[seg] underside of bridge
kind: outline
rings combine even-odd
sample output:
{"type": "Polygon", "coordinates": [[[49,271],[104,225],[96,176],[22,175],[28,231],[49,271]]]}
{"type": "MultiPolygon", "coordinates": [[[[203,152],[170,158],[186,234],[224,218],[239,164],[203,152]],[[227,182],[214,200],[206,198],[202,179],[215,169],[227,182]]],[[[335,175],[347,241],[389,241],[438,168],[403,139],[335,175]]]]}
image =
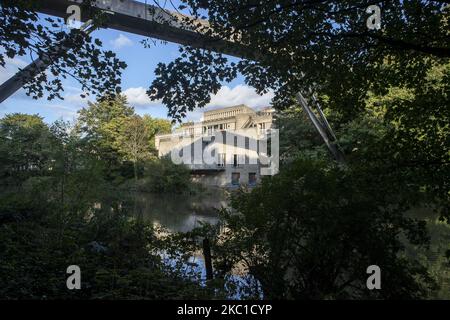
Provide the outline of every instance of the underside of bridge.
{"type": "MultiPolygon", "coordinates": [[[[244,57],[251,52],[245,47],[239,44],[221,39],[217,39],[204,35],[189,28],[182,20],[190,17],[155,6],[132,0],[96,0],[92,8],[93,12],[98,11],[102,11],[107,13],[111,16],[106,23],[106,27],[114,29],[161,40],[199,48],[204,48],[229,55],[239,57],[244,57]]],[[[84,1],[80,0],[43,0],[35,6],[39,12],[46,14],[63,18],[68,17],[67,8],[71,5],[79,5],[84,1]]],[[[81,20],[84,22],[92,18],[91,16],[82,10],[81,20]]],[[[207,27],[209,23],[205,20],[191,20],[198,24],[207,27]]]]}

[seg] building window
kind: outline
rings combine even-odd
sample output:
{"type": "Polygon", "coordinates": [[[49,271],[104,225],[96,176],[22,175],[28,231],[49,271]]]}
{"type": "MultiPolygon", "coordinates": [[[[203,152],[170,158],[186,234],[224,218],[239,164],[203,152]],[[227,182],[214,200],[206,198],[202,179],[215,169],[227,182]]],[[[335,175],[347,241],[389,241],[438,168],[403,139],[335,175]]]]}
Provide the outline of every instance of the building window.
{"type": "Polygon", "coordinates": [[[231,179],[232,178],[231,182],[232,184],[233,185],[239,185],[240,181],[240,173],[236,172],[234,172],[233,171],[231,179]]]}
{"type": "Polygon", "coordinates": [[[235,154],[233,156],[233,166],[236,167],[238,166],[238,156],[239,155],[235,154]]]}
{"type": "Polygon", "coordinates": [[[256,185],[257,178],[256,177],[256,173],[249,173],[248,180],[248,184],[252,186],[256,185]]]}
{"type": "Polygon", "coordinates": [[[225,165],[225,153],[218,153],[218,159],[217,166],[222,167],[226,166],[225,165]]]}

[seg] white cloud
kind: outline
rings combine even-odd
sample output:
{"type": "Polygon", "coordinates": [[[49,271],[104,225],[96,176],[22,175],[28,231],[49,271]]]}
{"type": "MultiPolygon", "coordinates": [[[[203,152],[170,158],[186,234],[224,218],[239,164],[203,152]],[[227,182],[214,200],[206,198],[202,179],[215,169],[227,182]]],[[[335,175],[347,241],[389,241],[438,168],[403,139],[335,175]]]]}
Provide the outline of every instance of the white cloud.
{"type": "Polygon", "coordinates": [[[64,97],[64,101],[71,103],[74,105],[80,106],[83,105],[83,106],[87,104],[88,101],[88,97],[83,98],[79,95],[81,94],[70,94],[65,96],[64,97]]]}
{"type": "Polygon", "coordinates": [[[252,108],[256,109],[269,106],[274,95],[273,90],[267,93],[262,95],[257,94],[254,88],[246,85],[238,85],[232,88],[223,85],[216,95],[211,95],[211,102],[204,108],[198,108],[187,113],[187,121],[202,121],[204,112],[210,110],[244,104],[252,108]]]}
{"type": "Polygon", "coordinates": [[[115,48],[113,49],[119,49],[128,46],[132,46],[133,44],[133,42],[127,37],[122,34],[118,34],[120,35],[115,39],[111,41],[111,45],[115,48]]]}
{"type": "MultiPolygon", "coordinates": [[[[145,87],[130,87],[121,93],[126,96],[129,104],[133,106],[138,107],[144,108],[157,105],[161,105],[161,101],[151,101],[147,95],[145,87]]],[[[92,99],[96,97],[86,95],[84,99],[79,95],[83,92],[75,87],[70,88],[71,94],[64,95],[64,101],[68,102],[72,105],[77,106],[83,106],[87,105],[87,101],[92,101],[92,99]]]]}
{"type": "Polygon", "coordinates": [[[123,93],[127,98],[129,103],[132,105],[140,107],[146,107],[150,106],[159,105],[161,104],[161,101],[151,101],[146,92],[147,91],[145,88],[141,87],[137,87],[133,88],[133,87],[125,90],[123,93]]]}
{"type": "Polygon", "coordinates": [[[255,89],[249,86],[245,85],[238,85],[233,88],[226,86],[222,86],[220,90],[216,94],[211,96],[211,102],[206,106],[212,108],[210,109],[217,108],[228,107],[240,104],[244,104],[250,107],[255,108],[269,106],[271,101],[275,94],[271,91],[263,95],[256,93],[255,89]]]}
{"type": "Polygon", "coordinates": [[[61,118],[65,120],[66,121],[71,121],[77,118],[78,114],[77,115],[77,110],[65,105],[57,103],[44,103],[40,105],[40,108],[46,109],[50,112],[56,117],[54,118],[61,118]]]}

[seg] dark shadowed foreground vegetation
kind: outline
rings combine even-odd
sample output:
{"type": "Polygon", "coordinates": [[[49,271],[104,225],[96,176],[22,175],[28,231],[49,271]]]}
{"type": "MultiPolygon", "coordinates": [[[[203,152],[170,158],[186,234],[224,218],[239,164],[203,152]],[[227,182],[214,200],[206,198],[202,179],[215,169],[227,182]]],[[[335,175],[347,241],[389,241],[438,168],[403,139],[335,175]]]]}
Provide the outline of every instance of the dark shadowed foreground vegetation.
{"type": "Polygon", "coordinates": [[[121,99],[113,102],[91,105],[81,112],[80,119],[74,126],[59,121],[48,127],[38,115],[12,114],[0,119],[0,276],[1,282],[0,297],[4,299],[106,298],[128,299],[132,298],[163,299],[188,298],[205,298],[215,296],[208,288],[203,288],[186,273],[175,266],[168,267],[161,258],[162,243],[156,238],[154,228],[133,216],[133,199],[127,197],[124,191],[138,184],[148,185],[149,191],[178,193],[190,191],[189,171],[182,167],[176,167],[167,160],[157,160],[154,155],[153,138],[156,133],[170,130],[170,123],[145,117],[141,118],[121,99]],[[69,291],[66,286],[66,268],[71,264],[79,265],[82,270],[82,290],[69,291]],[[139,142],[143,151],[137,160],[126,144],[132,139],[128,136],[130,122],[133,129],[137,122],[141,134],[145,134],[139,142]]]}
{"type": "Polygon", "coordinates": [[[234,270],[244,270],[257,279],[265,297],[289,299],[346,299],[379,298],[397,299],[412,298],[449,298],[449,271],[450,227],[448,223],[449,189],[449,117],[448,108],[449,104],[450,67],[446,65],[435,65],[427,75],[421,87],[416,89],[393,87],[384,96],[368,95],[365,111],[352,121],[342,122],[338,113],[329,115],[346,157],[346,164],[340,164],[332,160],[302,111],[294,108],[279,114],[282,166],[278,176],[265,178],[260,186],[249,192],[243,190],[235,194],[231,202],[232,209],[224,209],[221,215],[222,225],[218,226],[206,226],[178,238],[183,244],[192,236],[207,235],[214,240],[215,265],[218,275],[228,274],[234,270]],[[380,266],[382,273],[382,290],[367,290],[367,267],[373,264],[380,266]]]}

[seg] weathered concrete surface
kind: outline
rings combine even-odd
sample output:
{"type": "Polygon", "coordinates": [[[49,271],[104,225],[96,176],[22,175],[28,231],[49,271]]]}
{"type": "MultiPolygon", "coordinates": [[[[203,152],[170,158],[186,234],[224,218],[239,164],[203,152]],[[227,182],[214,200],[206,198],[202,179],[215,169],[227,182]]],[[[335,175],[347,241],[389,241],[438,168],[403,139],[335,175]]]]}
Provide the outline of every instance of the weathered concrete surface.
{"type": "MultiPolygon", "coordinates": [[[[246,47],[236,43],[219,39],[214,39],[203,34],[190,30],[182,23],[182,19],[190,17],[173,12],[155,6],[132,0],[97,0],[95,3],[96,10],[101,10],[110,13],[110,17],[107,23],[107,27],[118,30],[180,44],[201,48],[205,48],[233,56],[251,58],[255,53],[251,51],[246,47]]],[[[70,5],[83,3],[83,0],[42,0],[36,6],[38,12],[64,18],[68,16],[66,10],[70,5]]],[[[201,22],[202,26],[208,27],[208,22],[204,20],[196,20],[196,24],[201,22]]],[[[90,16],[82,13],[82,21],[90,20],[90,16]]]]}

